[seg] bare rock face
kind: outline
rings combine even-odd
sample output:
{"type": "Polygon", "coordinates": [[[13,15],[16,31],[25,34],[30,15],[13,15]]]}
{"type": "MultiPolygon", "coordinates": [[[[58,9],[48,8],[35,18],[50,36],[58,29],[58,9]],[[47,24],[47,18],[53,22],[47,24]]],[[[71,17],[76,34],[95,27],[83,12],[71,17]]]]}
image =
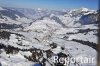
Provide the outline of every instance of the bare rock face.
{"type": "Polygon", "coordinates": [[[80,23],[83,25],[94,24],[98,23],[98,14],[95,14],[91,13],[93,14],[83,15],[80,19],[80,23]]]}

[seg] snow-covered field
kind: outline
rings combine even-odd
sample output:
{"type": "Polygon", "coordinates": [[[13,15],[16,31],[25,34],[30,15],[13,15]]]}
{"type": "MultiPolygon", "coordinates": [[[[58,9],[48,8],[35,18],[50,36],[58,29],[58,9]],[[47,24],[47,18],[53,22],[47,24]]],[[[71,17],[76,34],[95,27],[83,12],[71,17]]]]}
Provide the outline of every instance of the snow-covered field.
{"type": "Polygon", "coordinates": [[[63,64],[54,62],[55,56],[58,56],[58,58],[64,57],[65,58],[88,58],[92,59],[94,61],[89,63],[89,62],[82,60],[87,63],[81,63],[83,62],[76,60],[72,60],[76,62],[71,63],[71,62],[66,64],[69,66],[96,66],[97,50],[96,48],[98,36],[98,24],[97,15],[98,17],[97,11],[93,10],[90,10],[86,8],[75,9],[68,11],[66,9],[66,12],[60,11],[52,11],[39,9],[35,10],[34,9],[29,11],[29,9],[24,9],[12,8],[0,7],[0,66],[36,66],[34,65],[38,63],[41,64],[43,66],[59,66],[57,65],[63,66],[64,62],[63,64]],[[34,13],[31,12],[34,11],[34,13]]]}

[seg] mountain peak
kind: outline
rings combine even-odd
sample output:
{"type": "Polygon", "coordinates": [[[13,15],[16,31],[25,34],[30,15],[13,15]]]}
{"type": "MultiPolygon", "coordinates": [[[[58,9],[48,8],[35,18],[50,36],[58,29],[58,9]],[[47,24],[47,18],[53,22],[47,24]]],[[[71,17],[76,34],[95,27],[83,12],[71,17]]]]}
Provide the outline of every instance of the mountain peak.
{"type": "Polygon", "coordinates": [[[37,8],[37,10],[41,11],[42,9],[41,8],[37,8]]]}
{"type": "Polygon", "coordinates": [[[1,7],[0,6],[0,10],[6,10],[4,9],[1,7]]]}
{"type": "Polygon", "coordinates": [[[79,9],[82,11],[88,11],[90,9],[83,7],[79,9]]]}

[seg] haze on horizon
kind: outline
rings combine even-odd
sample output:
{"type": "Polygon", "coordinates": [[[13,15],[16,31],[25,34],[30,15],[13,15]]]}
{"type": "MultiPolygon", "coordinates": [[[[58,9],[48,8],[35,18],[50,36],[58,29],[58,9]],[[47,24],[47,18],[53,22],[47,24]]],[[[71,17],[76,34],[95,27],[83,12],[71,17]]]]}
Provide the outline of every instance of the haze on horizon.
{"type": "Polygon", "coordinates": [[[91,9],[95,9],[98,10],[99,6],[98,8],[99,4],[99,0],[0,0],[0,6],[7,7],[11,7],[24,8],[42,8],[54,10],[70,9],[72,9],[84,7],[91,9]]]}

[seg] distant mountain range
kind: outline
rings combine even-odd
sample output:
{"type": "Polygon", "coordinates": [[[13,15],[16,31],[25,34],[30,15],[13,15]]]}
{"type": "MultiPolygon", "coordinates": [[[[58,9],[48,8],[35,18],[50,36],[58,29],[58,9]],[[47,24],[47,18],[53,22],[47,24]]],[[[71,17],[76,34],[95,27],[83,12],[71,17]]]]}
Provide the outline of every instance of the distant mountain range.
{"type": "Polygon", "coordinates": [[[16,24],[29,23],[27,24],[31,23],[30,24],[34,21],[39,20],[43,20],[44,18],[48,18],[52,20],[54,20],[58,23],[62,25],[62,27],[79,27],[81,25],[93,24],[98,22],[97,18],[98,14],[96,10],[90,10],[86,8],[74,9],[73,10],[59,11],[51,10],[43,9],[37,8],[39,9],[30,9],[20,8],[16,8],[0,7],[0,18],[2,23],[7,23],[8,21],[8,25],[10,23],[16,24]]]}

